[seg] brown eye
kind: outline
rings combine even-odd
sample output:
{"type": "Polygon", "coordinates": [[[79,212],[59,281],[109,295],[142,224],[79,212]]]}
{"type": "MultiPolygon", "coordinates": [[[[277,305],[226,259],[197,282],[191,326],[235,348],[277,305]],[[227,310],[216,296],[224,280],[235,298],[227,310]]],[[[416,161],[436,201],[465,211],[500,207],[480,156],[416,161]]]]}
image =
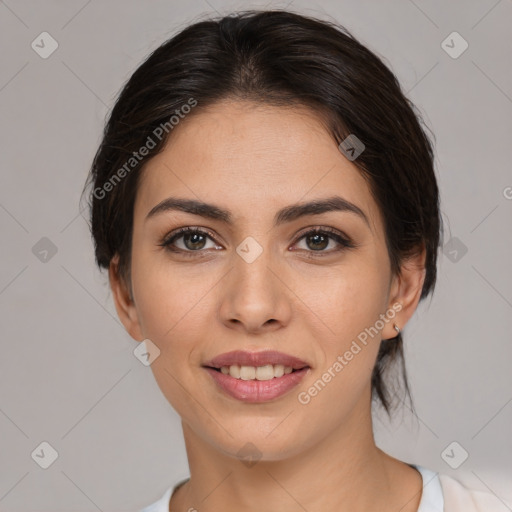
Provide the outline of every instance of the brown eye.
{"type": "Polygon", "coordinates": [[[216,249],[220,247],[213,242],[215,242],[211,234],[198,228],[184,227],[172,233],[163,240],[159,245],[163,247],[170,252],[179,253],[186,255],[194,255],[193,253],[207,252],[202,249],[216,249]],[[207,247],[206,245],[208,241],[212,241],[212,247],[207,247]]]}
{"type": "Polygon", "coordinates": [[[189,233],[182,235],[183,240],[186,247],[191,250],[201,249],[204,248],[206,238],[204,235],[197,233],[189,233]]]}
{"type": "Polygon", "coordinates": [[[330,237],[320,233],[315,233],[305,237],[308,247],[313,250],[320,250],[324,249],[328,246],[330,237]]]}
{"type": "Polygon", "coordinates": [[[304,240],[306,248],[304,250],[313,253],[317,252],[319,256],[332,253],[337,252],[346,248],[355,248],[356,246],[350,239],[332,228],[316,228],[303,234],[298,241],[304,240]],[[334,247],[328,250],[326,250],[332,242],[334,242],[334,247]]]}

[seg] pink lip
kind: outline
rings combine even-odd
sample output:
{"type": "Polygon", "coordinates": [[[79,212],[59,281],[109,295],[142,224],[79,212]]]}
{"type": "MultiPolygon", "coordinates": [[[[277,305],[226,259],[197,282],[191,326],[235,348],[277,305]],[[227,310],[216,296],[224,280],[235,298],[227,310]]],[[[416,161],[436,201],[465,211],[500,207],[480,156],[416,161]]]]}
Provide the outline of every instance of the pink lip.
{"type": "Polygon", "coordinates": [[[256,352],[252,352],[237,350],[222,354],[203,364],[203,366],[217,368],[224,366],[238,365],[243,366],[252,366],[256,367],[270,364],[288,366],[295,370],[298,370],[310,365],[296,357],[272,350],[256,352]]]}
{"type": "MultiPolygon", "coordinates": [[[[212,368],[205,368],[212,377],[220,388],[230,396],[241,401],[252,403],[259,403],[269,401],[277,398],[283,395],[299,384],[299,383],[311,369],[307,367],[279,377],[264,381],[252,380],[243,380],[234,378],[219,371],[212,368]]],[[[259,364],[255,366],[260,366],[263,364],[259,364]]]]}

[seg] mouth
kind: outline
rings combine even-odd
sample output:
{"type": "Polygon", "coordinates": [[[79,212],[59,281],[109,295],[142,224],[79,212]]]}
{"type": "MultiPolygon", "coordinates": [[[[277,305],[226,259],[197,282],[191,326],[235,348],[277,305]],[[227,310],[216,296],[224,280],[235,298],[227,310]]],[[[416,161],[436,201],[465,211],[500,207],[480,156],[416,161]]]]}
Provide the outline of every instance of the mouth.
{"type": "Polygon", "coordinates": [[[255,352],[236,351],[223,354],[204,364],[203,366],[213,379],[219,389],[231,397],[241,401],[252,403],[261,403],[276,399],[287,393],[301,381],[311,371],[311,366],[306,362],[293,356],[274,351],[255,352]]]}

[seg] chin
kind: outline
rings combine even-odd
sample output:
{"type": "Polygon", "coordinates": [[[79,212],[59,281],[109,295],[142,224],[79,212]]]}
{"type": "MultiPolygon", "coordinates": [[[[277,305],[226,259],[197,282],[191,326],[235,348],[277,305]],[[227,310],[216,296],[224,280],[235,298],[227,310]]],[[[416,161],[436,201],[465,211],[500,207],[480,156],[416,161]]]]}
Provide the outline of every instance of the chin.
{"type": "Polygon", "coordinates": [[[237,421],[223,425],[227,432],[222,429],[218,430],[214,433],[206,433],[204,437],[214,448],[228,456],[247,461],[275,461],[284,460],[295,456],[305,449],[312,441],[311,437],[307,438],[307,433],[301,430],[298,425],[289,425],[275,428],[284,418],[268,418],[265,423],[260,417],[259,426],[253,421],[247,422],[237,421]],[[228,433],[232,434],[232,437],[228,433]]]}

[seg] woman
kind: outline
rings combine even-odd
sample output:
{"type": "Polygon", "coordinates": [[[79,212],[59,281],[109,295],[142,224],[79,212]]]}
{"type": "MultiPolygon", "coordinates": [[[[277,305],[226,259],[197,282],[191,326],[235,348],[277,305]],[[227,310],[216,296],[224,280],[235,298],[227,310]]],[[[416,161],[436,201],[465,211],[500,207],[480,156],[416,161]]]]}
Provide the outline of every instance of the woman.
{"type": "Polygon", "coordinates": [[[465,489],[457,480],[389,456],[374,444],[371,409],[373,401],[390,413],[399,398],[389,379],[396,362],[401,363],[404,390],[408,392],[403,357],[402,331],[421,300],[433,292],[441,227],[432,145],[420,125],[419,118],[390,70],[343,27],[284,11],[251,11],[191,25],[154,51],[127,82],[114,107],[91,170],[91,227],[99,267],[107,269],[118,315],[131,336],[144,344],[136,352],[148,362],[164,395],[181,417],[191,477],[171,488],[145,511],[314,510],[401,512],[500,510],[503,505],[493,495],[465,489]]]}

